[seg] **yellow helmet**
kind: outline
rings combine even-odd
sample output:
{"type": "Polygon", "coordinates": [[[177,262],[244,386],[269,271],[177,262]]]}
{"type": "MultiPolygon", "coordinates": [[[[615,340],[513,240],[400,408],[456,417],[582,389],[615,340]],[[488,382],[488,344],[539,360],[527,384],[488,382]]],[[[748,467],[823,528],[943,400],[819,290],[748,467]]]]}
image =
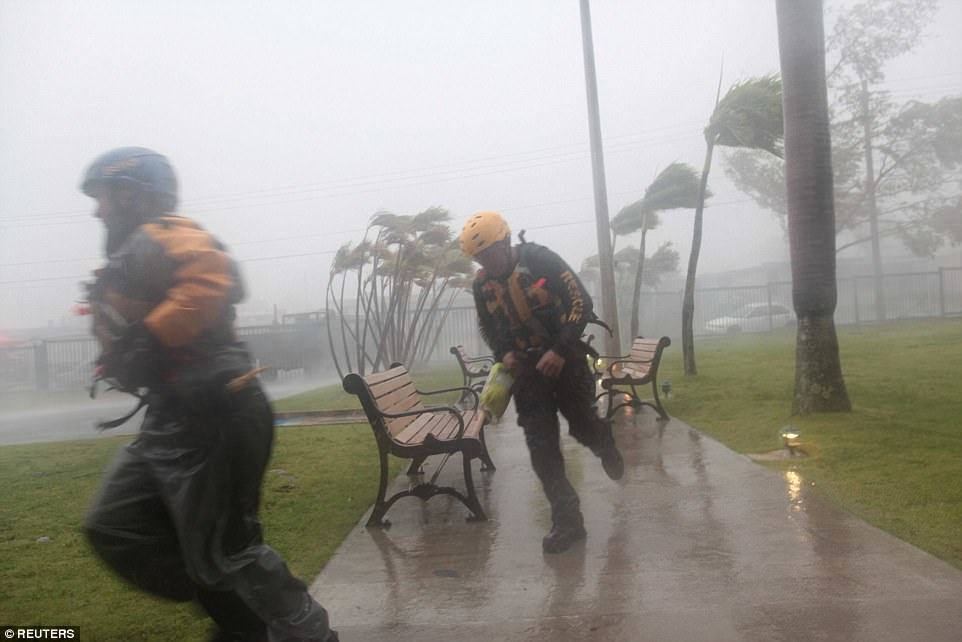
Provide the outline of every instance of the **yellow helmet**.
{"type": "Polygon", "coordinates": [[[506,221],[498,212],[488,211],[482,211],[471,216],[465,224],[459,236],[460,249],[466,256],[473,257],[497,242],[510,237],[510,229],[506,221]]]}

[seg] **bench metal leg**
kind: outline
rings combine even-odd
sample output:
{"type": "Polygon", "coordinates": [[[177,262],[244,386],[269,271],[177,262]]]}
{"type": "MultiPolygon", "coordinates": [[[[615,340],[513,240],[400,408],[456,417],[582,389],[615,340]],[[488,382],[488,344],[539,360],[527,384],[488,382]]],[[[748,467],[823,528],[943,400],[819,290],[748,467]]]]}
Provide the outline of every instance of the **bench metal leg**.
{"type": "MultiPolygon", "coordinates": [[[[631,400],[627,402],[614,403],[615,397],[622,394],[629,394],[613,388],[607,391],[602,395],[607,395],[607,408],[604,419],[612,419],[620,408],[632,405],[636,405],[637,401],[637,395],[631,395],[631,400]]],[[[600,398],[602,394],[597,397],[600,398]]]]}
{"type": "Polygon", "coordinates": [[[406,474],[409,476],[420,475],[424,473],[422,466],[427,457],[420,457],[412,459],[406,474]]]}
{"type": "Polygon", "coordinates": [[[480,470],[483,472],[495,471],[496,467],[493,462],[489,454],[484,435],[484,430],[483,428],[480,434],[480,439],[482,447],[482,451],[480,455],[480,459],[482,463],[480,470]]]}
{"type": "Polygon", "coordinates": [[[467,496],[465,504],[473,514],[472,516],[467,518],[470,521],[487,521],[487,517],[477,497],[473,481],[471,466],[471,457],[466,453],[462,453],[463,459],[464,480],[467,492],[467,496]]]}
{"type": "MultiPolygon", "coordinates": [[[[380,450],[379,455],[381,467],[381,473],[377,498],[370,517],[366,523],[366,527],[389,527],[391,522],[384,517],[393,504],[404,497],[414,496],[426,501],[437,494],[444,494],[454,496],[460,501],[471,511],[472,515],[468,517],[468,521],[486,521],[487,517],[476,494],[472,476],[471,465],[472,458],[463,453],[464,461],[464,477],[467,493],[466,495],[453,488],[447,487],[440,487],[432,483],[419,483],[386,499],[386,493],[388,482],[388,452],[380,450]]],[[[415,459],[412,466],[419,460],[415,459]]]]}
{"type": "Polygon", "coordinates": [[[668,414],[665,410],[661,402],[658,392],[657,381],[653,379],[652,384],[653,393],[655,402],[655,405],[653,406],[658,413],[661,420],[668,420],[669,418],[668,414]]]}
{"type": "Polygon", "coordinates": [[[385,498],[388,481],[388,453],[383,448],[379,447],[380,473],[380,478],[377,498],[371,515],[366,525],[368,527],[376,526],[381,527],[390,526],[389,522],[383,518],[395,498],[390,502],[386,502],[385,498]]]}

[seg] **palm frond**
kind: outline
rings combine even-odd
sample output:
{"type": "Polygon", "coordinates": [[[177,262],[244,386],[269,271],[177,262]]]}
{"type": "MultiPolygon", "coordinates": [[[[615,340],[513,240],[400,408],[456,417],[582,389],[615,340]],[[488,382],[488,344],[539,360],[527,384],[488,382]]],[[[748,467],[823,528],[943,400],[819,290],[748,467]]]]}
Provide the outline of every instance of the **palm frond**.
{"type": "Polygon", "coordinates": [[[413,231],[422,232],[436,227],[450,220],[450,215],[447,209],[437,206],[433,206],[415,215],[411,219],[411,226],[413,231]]]}
{"type": "Polygon", "coordinates": [[[616,252],[613,256],[616,265],[619,269],[627,267],[631,267],[632,269],[636,266],[640,256],[640,250],[637,248],[632,246],[628,246],[616,252]]]}
{"type": "Polygon", "coordinates": [[[332,274],[338,274],[346,270],[347,259],[351,251],[351,243],[347,242],[339,247],[332,258],[331,269],[332,274]]]}
{"type": "MultiPolygon", "coordinates": [[[[679,162],[673,162],[660,172],[654,180],[648,187],[642,200],[643,207],[651,211],[678,209],[692,209],[697,207],[700,183],[700,177],[694,168],[687,164],[679,162]]],[[[710,194],[706,190],[706,199],[710,194]]]]}
{"type": "Polygon", "coordinates": [[[434,225],[422,231],[418,238],[418,242],[422,245],[443,247],[448,245],[451,239],[451,231],[447,226],[441,225],[434,225]]]}
{"type": "Polygon", "coordinates": [[[397,228],[405,217],[397,215],[388,211],[380,210],[373,215],[370,220],[369,225],[373,227],[392,228],[397,228]]]}
{"type": "Polygon", "coordinates": [[[610,226],[616,235],[622,236],[634,233],[640,229],[647,210],[643,198],[623,207],[612,220],[610,226]]]}
{"type": "Polygon", "coordinates": [[[734,84],[716,106],[705,132],[706,141],[716,145],[762,149],[779,157],[783,157],[783,126],[781,94],[782,90],[780,77],[774,74],[750,79],[734,84]]]}
{"type": "MultiPolygon", "coordinates": [[[[622,208],[612,220],[611,227],[617,236],[621,236],[637,232],[644,225],[649,230],[657,228],[660,222],[656,211],[697,207],[700,181],[698,174],[692,167],[684,163],[674,162],[662,170],[646,190],[643,198],[622,208]]],[[[710,192],[706,192],[706,197],[710,196],[710,192]]]]}

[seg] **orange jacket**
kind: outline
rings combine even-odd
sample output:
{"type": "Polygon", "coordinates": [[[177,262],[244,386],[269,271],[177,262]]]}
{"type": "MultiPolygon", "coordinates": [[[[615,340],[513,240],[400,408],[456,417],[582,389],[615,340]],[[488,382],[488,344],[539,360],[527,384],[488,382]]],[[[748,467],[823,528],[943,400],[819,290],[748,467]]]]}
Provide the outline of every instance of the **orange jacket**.
{"type": "Polygon", "coordinates": [[[152,219],[136,229],[108,259],[108,264],[98,273],[116,309],[130,321],[142,319],[149,331],[166,347],[175,349],[197,347],[201,344],[233,342],[234,305],[243,298],[244,291],[237,267],[220,242],[193,220],[178,216],[168,215],[152,219]],[[124,310],[139,311],[126,314],[124,310]]]}

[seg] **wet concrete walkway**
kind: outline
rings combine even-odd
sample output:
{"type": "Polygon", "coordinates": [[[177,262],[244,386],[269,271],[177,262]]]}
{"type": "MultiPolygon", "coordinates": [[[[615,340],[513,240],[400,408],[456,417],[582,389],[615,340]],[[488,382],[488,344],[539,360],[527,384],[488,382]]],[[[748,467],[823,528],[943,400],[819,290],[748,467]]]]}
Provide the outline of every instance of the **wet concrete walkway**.
{"type": "MultiPolygon", "coordinates": [[[[327,607],[343,641],[546,641],[798,640],[935,641],[962,640],[962,572],[866,524],[813,494],[810,485],[792,473],[779,474],[731,451],[679,421],[658,423],[645,411],[633,422],[620,424],[616,432],[626,460],[626,477],[619,483],[608,480],[595,456],[566,436],[564,442],[569,476],[581,495],[589,536],[585,543],[559,556],[542,555],[541,538],[549,526],[547,506],[529,463],[522,434],[511,415],[486,433],[497,472],[474,475],[490,522],[465,522],[466,508],[449,497],[436,497],[426,504],[412,497],[401,500],[389,511],[389,530],[356,527],[312,586],[312,593],[327,607]]],[[[461,489],[460,461],[450,460],[441,477],[461,489]]]]}

